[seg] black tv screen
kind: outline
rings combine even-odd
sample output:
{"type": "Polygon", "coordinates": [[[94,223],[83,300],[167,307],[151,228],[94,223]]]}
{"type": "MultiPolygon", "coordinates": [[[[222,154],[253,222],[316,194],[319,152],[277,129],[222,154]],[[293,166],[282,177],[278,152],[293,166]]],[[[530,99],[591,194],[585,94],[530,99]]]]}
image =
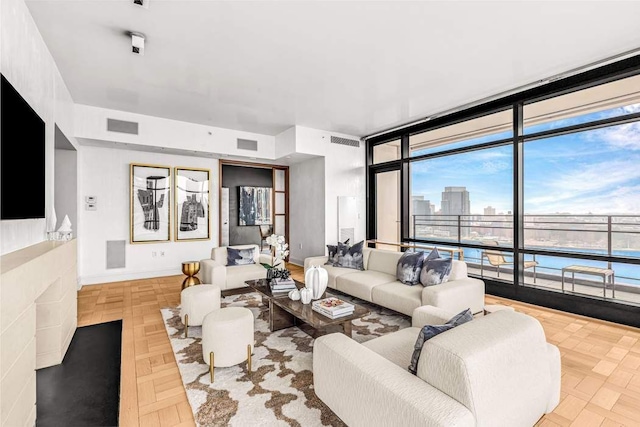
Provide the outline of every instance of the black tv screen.
{"type": "Polygon", "coordinates": [[[9,220],[45,217],[45,123],[7,80],[4,76],[1,76],[0,96],[1,100],[0,113],[0,164],[1,194],[0,207],[2,220],[9,220]]]}

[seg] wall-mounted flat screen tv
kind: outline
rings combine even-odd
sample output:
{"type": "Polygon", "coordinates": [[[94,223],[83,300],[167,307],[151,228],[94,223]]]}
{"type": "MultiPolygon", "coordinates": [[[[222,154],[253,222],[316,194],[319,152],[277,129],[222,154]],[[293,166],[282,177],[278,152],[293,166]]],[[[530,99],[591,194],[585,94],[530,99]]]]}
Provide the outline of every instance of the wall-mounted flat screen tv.
{"type": "Polygon", "coordinates": [[[2,74],[1,78],[0,95],[1,104],[0,109],[0,181],[0,207],[2,220],[13,220],[45,217],[45,123],[2,74]]]}

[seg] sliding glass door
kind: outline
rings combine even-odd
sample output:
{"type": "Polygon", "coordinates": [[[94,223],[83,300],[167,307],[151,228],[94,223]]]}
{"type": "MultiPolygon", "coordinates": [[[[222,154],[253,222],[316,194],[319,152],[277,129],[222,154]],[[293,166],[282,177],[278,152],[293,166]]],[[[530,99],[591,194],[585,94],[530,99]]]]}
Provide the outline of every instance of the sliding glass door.
{"type": "Polygon", "coordinates": [[[400,170],[382,172],[375,174],[376,202],[376,239],[378,242],[377,247],[381,249],[395,250],[399,250],[398,246],[386,244],[384,243],[399,243],[401,240],[400,228],[401,224],[400,211],[400,170]]]}

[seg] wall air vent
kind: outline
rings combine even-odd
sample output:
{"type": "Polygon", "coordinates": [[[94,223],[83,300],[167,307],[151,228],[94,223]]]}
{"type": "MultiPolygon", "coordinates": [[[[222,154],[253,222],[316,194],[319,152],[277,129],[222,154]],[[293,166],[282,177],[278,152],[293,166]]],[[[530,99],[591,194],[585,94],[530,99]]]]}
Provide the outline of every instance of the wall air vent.
{"type": "Polygon", "coordinates": [[[350,146],[355,147],[360,147],[360,141],[351,139],[334,136],[331,136],[331,143],[350,146]]]}
{"type": "Polygon", "coordinates": [[[112,241],[106,241],[106,269],[126,268],[126,244],[125,240],[116,240],[112,241]]]}
{"type": "Polygon", "coordinates": [[[255,151],[259,150],[258,149],[258,141],[238,138],[237,141],[237,149],[255,151]]]}
{"type": "Polygon", "coordinates": [[[129,134],[138,135],[138,123],[108,118],[107,121],[107,130],[111,132],[116,132],[129,134]]]}

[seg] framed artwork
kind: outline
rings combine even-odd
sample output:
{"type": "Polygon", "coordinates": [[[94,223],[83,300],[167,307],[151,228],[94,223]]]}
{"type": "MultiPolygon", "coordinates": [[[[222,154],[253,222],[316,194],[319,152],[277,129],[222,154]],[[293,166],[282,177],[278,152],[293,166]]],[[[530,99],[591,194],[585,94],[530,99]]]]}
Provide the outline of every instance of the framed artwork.
{"type": "Polygon", "coordinates": [[[167,166],[131,163],[130,170],[130,243],[149,243],[169,241],[171,237],[170,233],[171,215],[170,205],[171,201],[171,168],[167,166]]]}
{"type": "Polygon", "coordinates": [[[174,176],[175,184],[175,208],[176,218],[175,241],[181,241],[206,240],[210,239],[210,170],[204,169],[180,167],[176,167],[174,176]]]}
{"type": "Polygon", "coordinates": [[[239,186],[239,220],[238,224],[241,226],[248,226],[268,224],[272,224],[272,188],[266,187],[261,187],[239,186]]]}

